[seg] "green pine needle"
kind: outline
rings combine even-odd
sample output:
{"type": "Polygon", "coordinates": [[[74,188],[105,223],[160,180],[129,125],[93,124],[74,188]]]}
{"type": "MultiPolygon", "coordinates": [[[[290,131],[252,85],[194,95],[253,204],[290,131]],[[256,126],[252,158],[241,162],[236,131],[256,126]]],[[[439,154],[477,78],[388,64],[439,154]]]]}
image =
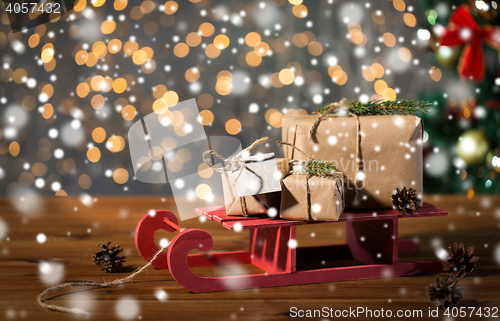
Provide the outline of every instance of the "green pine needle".
{"type": "MultiPolygon", "coordinates": [[[[349,101],[349,111],[359,116],[378,115],[410,115],[423,114],[429,111],[432,105],[429,101],[420,101],[412,99],[402,99],[400,100],[389,101],[377,100],[372,100],[366,103],[362,103],[357,100],[349,101]]],[[[332,111],[333,106],[325,105],[316,112],[320,114],[327,113],[336,113],[337,110],[332,111]]]]}
{"type": "Polygon", "coordinates": [[[307,161],[305,168],[305,171],[310,174],[317,175],[321,175],[334,174],[332,173],[336,171],[336,166],[335,162],[329,162],[318,159],[316,160],[311,160],[307,161]]]}

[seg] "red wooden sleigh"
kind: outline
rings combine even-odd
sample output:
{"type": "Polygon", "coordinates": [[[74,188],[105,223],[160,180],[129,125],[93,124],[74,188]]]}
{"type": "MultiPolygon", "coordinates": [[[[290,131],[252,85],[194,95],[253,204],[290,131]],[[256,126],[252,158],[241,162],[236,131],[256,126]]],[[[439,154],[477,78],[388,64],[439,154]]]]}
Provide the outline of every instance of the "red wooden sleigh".
{"type": "Polygon", "coordinates": [[[250,229],[250,250],[244,251],[209,253],[213,246],[213,239],[208,233],[200,229],[181,229],[174,214],[165,210],[157,210],[155,215],[146,214],[138,223],[135,235],[136,247],[143,258],[149,261],[158,250],[154,240],[154,233],[161,228],[170,232],[181,231],[172,239],[167,254],[163,253],[153,264],[156,268],[169,270],[175,280],[189,290],[196,293],[328,282],[434,273],[442,270],[441,260],[406,262],[398,262],[398,253],[419,250],[418,244],[411,240],[398,240],[398,222],[400,218],[408,218],[438,216],[444,216],[448,213],[426,203],[414,215],[399,216],[395,210],[345,212],[338,221],[334,222],[315,222],[311,223],[259,216],[242,217],[238,216],[226,216],[224,207],[216,208],[197,209],[198,213],[221,224],[227,230],[250,229]],[[295,248],[293,244],[295,240],[297,226],[309,224],[330,224],[335,222],[346,222],[346,244],[304,248],[295,248]],[[189,267],[198,267],[231,264],[253,264],[266,273],[232,276],[211,277],[195,275],[189,267]],[[352,258],[363,263],[362,265],[324,268],[309,270],[297,269],[297,252],[306,254],[298,258],[312,257],[321,258],[344,256],[352,258]],[[206,253],[196,254],[188,254],[192,249],[198,249],[206,253]]]}

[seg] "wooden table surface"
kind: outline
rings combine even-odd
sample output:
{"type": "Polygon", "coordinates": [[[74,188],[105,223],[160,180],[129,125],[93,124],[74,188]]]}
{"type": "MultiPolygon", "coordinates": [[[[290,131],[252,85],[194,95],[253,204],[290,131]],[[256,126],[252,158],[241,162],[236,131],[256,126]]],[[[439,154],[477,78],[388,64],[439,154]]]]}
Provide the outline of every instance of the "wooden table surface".
{"type": "MultiPolygon", "coordinates": [[[[58,279],[40,276],[43,261],[51,263],[64,274],[60,282],[85,280],[98,281],[110,281],[127,275],[136,268],[146,264],[135,249],[134,232],[137,222],[150,209],[174,209],[171,200],[158,197],[99,197],[90,208],[82,204],[78,197],[42,198],[38,214],[18,213],[8,198],[0,198],[0,227],[7,225],[7,234],[0,242],[0,319],[49,320],[73,320],[82,318],[44,310],[36,302],[37,295],[58,279]],[[127,257],[124,272],[112,274],[103,273],[92,261],[92,254],[99,250],[95,245],[109,241],[122,246],[127,257]],[[41,232],[47,236],[46,243],[37,243],[37,236],[41,232]]],[[[390,278],[212,293],[194,294],[189,292],[172,279],[168,271],[150,268],[147,272],[136,277],[132,283],[105,289],[80,288],[62,291],[50,296],[50,303],[87,309],[95,320],[120,320],[132,313],[132,320],[291,320],[290,310],[293,306],[303,310],[321,309],[325,307],[341,310],[362,307],[372,310],[422,310],[424,320],[429,319],[427,310],[435,308],[425,295],[425,287],[434,281],[434,275],[390,278]],[[155,293],[162,290],[168,294],[168,300],[158,300],[155,293]]],[[[480,258],[475,271],[461,280],[466,298],[460,307],[500,307],[500,218],[500,196],[476,197],[470,200],[462,196],[426,196],[424,200],[448,211],[449,216],[400,220],[400,238],[415,238],[421,246],[421,252],[405,254],[404,259],[419,260],[434,259],[438,248],[446,248],[456,241],[476,248],[475,252],[480,258]]],[[[203,221],[196,219],[181,222],[182,227],[204,229],[213,236],[215,251],[247,250],[248,231],[234,232],[226,230],[214,221],[203,221]]],[[[298,247],[343,243],[345,235],[344,223],[301,226],[297,228],[298,247]]],[[[223,268],[197,268],[195,272],[205,275],[245,274],[259,272],[255,267],[234,265],[223,268]]],[[[173,234],[157,232],[156,239],[166,237],[171,241],[173,234]]],[[[432,320],[446,319],[441,312],[439,317],[432,320]]],[[[481,321],[489,318],[475,317],[481,321]]]]}

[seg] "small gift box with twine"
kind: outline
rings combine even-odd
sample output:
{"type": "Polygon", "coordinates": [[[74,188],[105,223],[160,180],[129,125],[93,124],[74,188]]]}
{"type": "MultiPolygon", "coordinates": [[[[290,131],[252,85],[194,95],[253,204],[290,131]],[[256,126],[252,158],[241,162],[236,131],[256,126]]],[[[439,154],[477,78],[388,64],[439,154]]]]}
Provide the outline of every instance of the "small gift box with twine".
{"type": "Polygon", "coordinates": [[[262,214],[266,214],[270,208],[274,207],[279,211],[280,196],[281,186],[280,181],[283,176],[282,172],[278,170],[276,159],[274,153],[269,153],[250,156],[243,156],[257,146],[268,141],[267,136],[256,141],[243,150],[232,157],[227,159],[215,151],[211,150],[206,151],[203,156],[205,163],[221,174],[225,206],[227,215],[241,215],[245,216],[262,214]],[[214,166],[214,161],[209,159],[211,155],[215,156],[224,162],[224,166],[219,168],[214,166]]]}
{"type": "Polygon", "coordinates": [[[343,212],[345,206],[344,189],[344,178],[342,173],[337,171],[334,163],[320,160],[313,160],[299,149],[293,145],[285,142],[277,142],[278,145],[287,145],[304,154],[308,161],[296,160],[289,161],[290,171],[282,181],[282,188],[280,212],[280,217],[284,219],[312,221],[337,221],[343,212]]]}

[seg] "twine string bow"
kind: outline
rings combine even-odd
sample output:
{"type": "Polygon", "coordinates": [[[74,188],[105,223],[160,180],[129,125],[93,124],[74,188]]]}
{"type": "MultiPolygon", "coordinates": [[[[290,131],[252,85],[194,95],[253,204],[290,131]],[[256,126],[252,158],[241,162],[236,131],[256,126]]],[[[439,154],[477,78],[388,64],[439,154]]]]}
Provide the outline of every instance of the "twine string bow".
{"type": "MultiPolygon", "coordinates": [[[[333,117],[338,116],[338,111],[342,109],[349,111],[350,107],[349,102],[346,98],[344,98],[338,102],[331,103],[326,106],[330,107],[327,111],[323,112],[320,116],[310,128],[309,135],[313,142],[316,144],[318,143],[317,136],[317,131],[319,126],[321,122],[329,117],[333,117]]],[[[355,116],[355,114],[348,112],[348,116],[355,116]]]]}
{"type": "Polygon", "coordinates": [[[356,161],[359,163],[356,169],[355,180],[355,190],[354,203],[358,203],[358,189],[363,189],[363,182],[359,178],[363,176],[362,173],[364,173],[364,165],[361,147],[361,126],[359,116],[349,111],[351,107],[349,101],[345,98],[344,98],[338,102],[331,103],[326,106],[331,107],[320,115],[320,116],[313,124],[310,128],[309,135],[314,144],[318,144],[317,133],[320,123],[330,117],[339,117],[339,110],[344,109],[348,110],[347,116],[352,117],[356,117],[357,128],[356,151],[356,161]]]}

